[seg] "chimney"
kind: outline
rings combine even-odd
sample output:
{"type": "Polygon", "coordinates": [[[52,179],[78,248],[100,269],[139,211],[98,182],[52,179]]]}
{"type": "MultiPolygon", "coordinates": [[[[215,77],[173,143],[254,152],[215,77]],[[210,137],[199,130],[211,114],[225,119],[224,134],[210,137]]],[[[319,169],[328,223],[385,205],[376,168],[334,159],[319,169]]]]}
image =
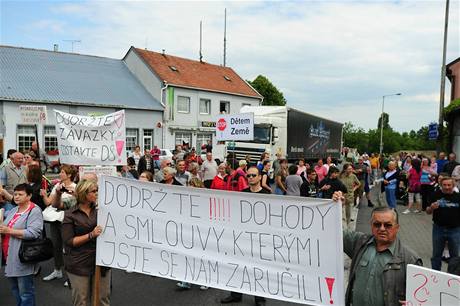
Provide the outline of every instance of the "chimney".
{"type": "Polygon", "coordinates": [[[59,48],[58,44],[54,44],[54,52],[58,52],[58,46],[59,48]]]}

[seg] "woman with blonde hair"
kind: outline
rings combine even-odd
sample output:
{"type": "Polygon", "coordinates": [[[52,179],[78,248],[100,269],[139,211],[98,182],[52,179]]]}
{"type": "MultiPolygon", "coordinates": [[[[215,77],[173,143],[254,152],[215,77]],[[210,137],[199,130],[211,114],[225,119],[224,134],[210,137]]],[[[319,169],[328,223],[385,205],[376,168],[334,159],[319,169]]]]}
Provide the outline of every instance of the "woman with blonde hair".
{"type": "MultiPolygon", "coordinates": [[[[74,306],[89,306],[91,295],[91,283],[94,283],[94,275],[96,263],[96,240],[103,230],[101,226],[97,225],[97,218],[96,205],[98,190],[97,182],[90,180],[81,180],[78,184],[75,190],[77,205],[66,211],[62,227],[62,236],[66,251],[65,268],[69,277],[72,287],[72,301],[74,306]]],[[[110,270],[104,268],[101,273],[99,299],[99,305],[106,306],[110,305],[110,270]]]]}

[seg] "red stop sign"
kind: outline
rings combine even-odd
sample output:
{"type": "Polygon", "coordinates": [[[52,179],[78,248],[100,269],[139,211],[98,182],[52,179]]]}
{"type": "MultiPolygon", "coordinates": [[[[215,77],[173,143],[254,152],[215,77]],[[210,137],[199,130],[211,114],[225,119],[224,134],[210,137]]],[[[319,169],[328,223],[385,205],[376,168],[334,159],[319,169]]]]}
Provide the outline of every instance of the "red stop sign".
{"type": "Polygon", "coordinates": [[[227,126],[226,122],[224,118],[222,118],[218,120],[217,125],[218,130],[222,131],[225,130],[226,126],[227,126]]]}

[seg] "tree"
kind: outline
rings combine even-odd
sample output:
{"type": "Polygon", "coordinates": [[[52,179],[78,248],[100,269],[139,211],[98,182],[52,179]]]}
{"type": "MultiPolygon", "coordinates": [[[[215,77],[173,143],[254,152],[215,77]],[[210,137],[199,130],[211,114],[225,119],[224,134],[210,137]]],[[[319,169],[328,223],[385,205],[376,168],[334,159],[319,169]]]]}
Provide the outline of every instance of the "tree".
{"type": "MultiPolygon", "coordinates": [[[[385,129],[390,128],[389,123],[389,116],[388,114],[384,112],[383,115],[384,120],[383,121],[383,128],[385,129]]],[[[382,114],[381,114],[378,120],[378,123],[377,128],[380,129],[381,129],[381,122],[382,114]]]]}
{"type": "Polygon", "coordinates": [[[265,105],[272,106],[270,105],[283,106],[286,104],[286,100],[283,95],[283,93],[278,90],[265,76],[259,75],[252,81],[247,81],[250,85],[260,93],[264,98],[262,105],[265,105]]]}

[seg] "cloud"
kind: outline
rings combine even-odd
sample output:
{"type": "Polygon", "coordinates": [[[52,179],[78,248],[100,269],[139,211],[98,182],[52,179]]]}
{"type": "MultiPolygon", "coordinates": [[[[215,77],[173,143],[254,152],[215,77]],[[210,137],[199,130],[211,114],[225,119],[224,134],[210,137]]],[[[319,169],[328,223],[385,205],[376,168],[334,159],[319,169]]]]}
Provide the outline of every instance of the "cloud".
{"type": "MultiPolygon", "coordinates": [[[[285,95],[289,105],[342,122],[351,121],[364,128],[375,128],[382,96],[396,92],[402,92],[404,96],[389,100],[390,124],[399,130],[415,130],[433,120],[437,120],[440,72],[445,1],[295,1],[289,2],[233,1],[223,2],[91,1],[79,3],[56,3],[51,6],[49,18],[68,22],[62,24],[66,38],[71,37],[83,40],[78,50],[82,53],[118,58],[122,58],[131,45],[159,52],[164,48],[168,54],[197,59],[199,52],[199,21],[203,20],[203,52],[205,61],[217,64],[223,63],[223,44],[224,8],[227,8],[227,64],[233,68],[245,79],[253,79],[260,74],[267,76],[285,95]]],[[[459,2],[451,0],[448,61],[455,59],[460,54],[459,27],[459,2]]]]}

